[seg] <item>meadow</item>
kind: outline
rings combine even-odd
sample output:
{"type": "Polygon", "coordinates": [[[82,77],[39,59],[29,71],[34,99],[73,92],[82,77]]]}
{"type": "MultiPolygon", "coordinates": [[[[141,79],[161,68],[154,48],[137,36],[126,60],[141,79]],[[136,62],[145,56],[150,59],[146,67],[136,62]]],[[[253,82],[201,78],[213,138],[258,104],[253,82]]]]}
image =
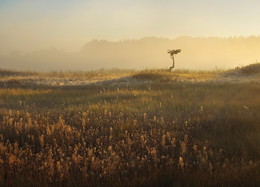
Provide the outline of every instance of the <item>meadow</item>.
{"type": "Polygon", "coordinates": [[[260,186],[260,94],[259,72],[251,76],[250,71],[240,76],[236,75],[244,71],[239,71],[197,71],[179,70],[172,72],[168,72],[161,70],[153,70],[135,71],[125,70],[82,72],[58,72],[48,73],[0,71],[0,186],[260,186]]]}

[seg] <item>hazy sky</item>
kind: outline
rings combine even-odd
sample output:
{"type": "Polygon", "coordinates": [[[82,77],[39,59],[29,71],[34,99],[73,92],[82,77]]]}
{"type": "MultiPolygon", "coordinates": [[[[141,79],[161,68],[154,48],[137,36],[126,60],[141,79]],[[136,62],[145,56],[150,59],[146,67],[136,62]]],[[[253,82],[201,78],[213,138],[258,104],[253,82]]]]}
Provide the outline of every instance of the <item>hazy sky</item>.
{"type": "Polygon", "coordinates": [[[143,0],[0,0],[0,52],[4,52],[14,50],[27,51],[53,47],[68,50],[77,50],[87,42],[93,39],[122,40],[127,39],[137,39],[146,36],[153,36],[173,38],[184,35],[193,36],[218,36],[222,37],[237,36],[260,35],[260,25],[259,21],[260,15],[260,0],[195,0],[143,0]]]}

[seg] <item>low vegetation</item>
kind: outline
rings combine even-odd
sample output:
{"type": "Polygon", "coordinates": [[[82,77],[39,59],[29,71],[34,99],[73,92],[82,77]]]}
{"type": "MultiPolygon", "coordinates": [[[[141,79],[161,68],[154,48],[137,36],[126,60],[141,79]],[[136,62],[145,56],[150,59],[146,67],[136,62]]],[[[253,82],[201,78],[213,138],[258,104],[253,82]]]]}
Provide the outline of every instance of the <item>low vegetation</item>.
{"type": "MultiPolygon", "coordinates": [[[[14,84],[2,79],[0,91],[0,186],[255,186],[259,185],[260,159],[260,86],[259,82],[213,81],[223,75],[219,72],[200,72],[182,71],[168,72],[149,70],[140,72],[121,72],[122,77],[111,81],[99,82],[78,86],[56,86],[40,85],[33,82],[18,82],[14,84]]],[[[88,73],[83,73],[86,78],[88,73]]],[[[62,78],[66,77],[66,72],[62,78]]]]}
{"type": "Polygon", "coordinates": [[[254,63],[256,64],[252,64],[244,67],[237,67],[236,69],[225,72],[226,75],[230,75],[243,76],[259,76],[260,74],[260,63],[254,63]]]}

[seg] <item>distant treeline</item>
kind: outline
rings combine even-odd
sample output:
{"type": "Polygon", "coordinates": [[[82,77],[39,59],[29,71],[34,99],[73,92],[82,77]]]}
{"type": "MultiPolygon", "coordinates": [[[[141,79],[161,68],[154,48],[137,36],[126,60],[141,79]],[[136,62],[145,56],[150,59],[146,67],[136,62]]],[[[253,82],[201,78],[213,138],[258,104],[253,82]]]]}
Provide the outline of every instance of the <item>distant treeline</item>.
{"type": "Polygon", "coordinates": [[[260,37],[252,36],[250,37],[238,37],[222,38],[212,37],[208,38],[188,37],[180,37],[175,39],[171,39],[151,37],[146,37],[139,40],[127,40],[115,42],[112,42],[104,40],[94,40],[84,45],[80,51],[76,53],[70,53],[55,49],[38,51],[25,54],[18,52],[12,52],[9,54],[0,56],[0,68],[14,69],[19,70],[54,71],[55,70],[91,70],[103,68],[141,69],[146,68],[166,68],[172,63],[167,53],[167,49],[173,49],[178,48],[182,49],[182,53],[176,57],[176,68],[181,69],[204,69],[227,68],[240,66],[250,64],[260,59],[260,37]]]}

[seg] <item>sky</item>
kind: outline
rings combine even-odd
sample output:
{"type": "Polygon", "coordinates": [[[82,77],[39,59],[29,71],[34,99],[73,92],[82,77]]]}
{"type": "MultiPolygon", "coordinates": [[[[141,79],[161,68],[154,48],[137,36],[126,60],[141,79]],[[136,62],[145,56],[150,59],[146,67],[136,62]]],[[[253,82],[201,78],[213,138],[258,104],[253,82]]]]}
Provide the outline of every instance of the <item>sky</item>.
{"type": "Polygon", "coordinates": [[[219,37],[260,35],[260,25],[259,21],[260,15],[260,0],[160,0],[71,0],[0,0],[0,54],[12,51],[20,51],[24,52],[36,50],[56,48],[68,51],[77,51],[86,43],[94,39],[116,41],[128,39],[137,39],[148,36],[164,37],[172,39],[181,36],[208,37],[210,36],[219,37]]]}

